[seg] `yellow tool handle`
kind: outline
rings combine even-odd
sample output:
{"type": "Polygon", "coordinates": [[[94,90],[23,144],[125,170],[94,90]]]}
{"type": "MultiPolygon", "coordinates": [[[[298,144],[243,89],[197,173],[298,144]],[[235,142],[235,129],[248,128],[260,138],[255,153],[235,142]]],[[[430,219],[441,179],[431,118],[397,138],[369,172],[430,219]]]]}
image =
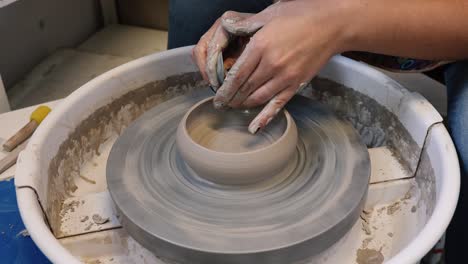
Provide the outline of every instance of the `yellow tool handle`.
{"type": "Polygon", "coordinates": [[[51,110],[49,107],[43,105],[38,107],[31,113],[29,122],[6,141],[3,145],[4,150],[9,152],[16,148],[20,144],[30,137],[39,125],[45,118],[49,114],[51,110]]]}
{"type": "Polygon", "coordinates": [[[51,110],[48,106],[42,105],[38,107],[31,113],[30,117],[30,121],[34,121],[38,124],[40,124],[50,112],[51,110]]]}

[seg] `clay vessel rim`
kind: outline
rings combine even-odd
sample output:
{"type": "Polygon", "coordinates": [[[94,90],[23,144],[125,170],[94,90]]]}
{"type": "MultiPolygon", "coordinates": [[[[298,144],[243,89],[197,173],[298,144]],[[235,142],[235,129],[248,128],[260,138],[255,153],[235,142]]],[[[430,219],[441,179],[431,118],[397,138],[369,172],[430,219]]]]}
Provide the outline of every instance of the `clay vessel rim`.
{"type": "Polygon", "coordinates": [[[214,96],[202,100],[191,107],[184,116],[181,122],[182,122],[183,128],[182,132],[190,141],[193,145],[205,151],[210,152],[214,154],[230,156],[235,156],[255,154],[259,153],[274,147],[284,141],[291,130],[293,125],[295,125],[294,121],[289,113],[284,109],[281,111],[284,116],[286,120],[286,126],[283,132],[279,138],[267,146],[255,150],[237,153],[226,152],[216,151],[203,146],[195,141],[187,131],[187,120],[190,115],[195,109],[208,101],[213,100],[214,96]]]}

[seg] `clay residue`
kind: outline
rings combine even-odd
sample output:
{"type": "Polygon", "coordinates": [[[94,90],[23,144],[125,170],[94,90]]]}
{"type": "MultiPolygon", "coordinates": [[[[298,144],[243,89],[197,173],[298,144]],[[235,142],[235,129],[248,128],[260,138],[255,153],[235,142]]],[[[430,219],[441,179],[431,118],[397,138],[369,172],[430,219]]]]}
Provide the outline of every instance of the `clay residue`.
{"type": "Polygon", "coordinates": [[[84,230],[87,231],[89,231],[92,227],[94,224],[95,223],[89,223],[85,228],[84,230]]]}
{"type": "Polygon", "coordinates": [[[417,202],[417,208],[425,208],[425,213],[428,219],[432,214],[433,210],[436,203],[436,191],[435,176],[434,171],[432,167],[431,162],[426,150],[424,149],[421,156],[421,160],[418,167],[415,178],[416,180],[417,188],[420,194],[420,196],[417,202]]]}
{"type": "Polygon", "coordinates": [[[363,221],[362,224],[362,229],[365,233],[367,235],[371,235],[372,233],[371,229],[368,223],[367,223],[363,221]]]}
{"type": "Polygon", "coordinates": [[[16,237],[23,236],[21,237],[26,237],[30,236],[30,235],[27,229],[25,229],[21,231],[16,235],[16,237]]]}
{"type": "Polygon", "coordinates": [[[101,225],[106,223],[110,221],[109,217],[103,217],[98,214],[94,214],[92,217],[93,222],[97,224],[97,225],[101,225]]]}
{"type": "Polygon", "coordinates": [[[365,249],[358,249],[357,252],[356,262],[359,264],[379,264],[383,263],[384,259],[384,257],[381,251],[376,251],[378,250],[363,248],[365,249]]]}
{"type": "Polygon", "coordinates": [[[113,242],[112,237],[108,235],[105,236],[97,237],[89,239],[88,242],[90,244],[112,244],[113,242]]]}
{"type": "Polygon", "coordinates": [[[360,213],[360,218],[367,223],[369,223],[369,219],[371,218],[373,211],[374,210],[363,210],[361,214],[360,213]]]}
{"type": "Polygon", "coordinates": [[[80,178],[87,182],[91,184],[96,184],[96,181],[88,178],[82,175],[79,175],[80,178]]]}
{"type": "Polygon", "coordinates": [[[99,260],[89,260],[84,262],[87,264],[101,264],[103,263],[99,260]]]}
{"type": "Polygon", "coordinates": [[[367,238],[362,241],[362,245],[360,246],[363,248],[367,248],[369,244],[373,239],[372,237],[368,238],[367,238]]]}
{"type": "Polygon", "coordinates": [[[75,208],[79,206],[81,202],[74,200],[68,203],[64,203],[62,207],[61,213],[60,213],[62,217],[66,215],[69,212],[75,212],[75,208]]]}
{"type": "Polygon", "coordinates": [[[400,210],[401,204],[400,206],[400,201],[398,201],[388,206],[387,207],[387,215],[392,215],[399,210],[400,210]]]}
{"type": "Polygon", "coordinates": [[[399,200],[401,200],[404,204],[408,204],[407,203],[412,197],[413,187],[415,186],[412,186],[407,192],[403,198],[399,200]]]}
{"type": "Polygon", "coordinates": [[[326,104],[330,107],[341,117],[351,122],[354,127],[358,132],[363,142],[370,148],[384,146],[388,146],[396,156],[402,165],[404,169],[408,171],[410,175],[414,175],[421,150],[405,128],[393,113],[373,99],[359,92],[329,80],[321,78],[314,78],[309,86],[304,89],[301,94],[318,100],[326,104]]]}
{"type": "Polygon", "coordinates": [[[149,83],[140,88],[131,91],[113,101],[109,104],[98,109],[79,124],[69,138],[63,142],[55,156],[50,162],[48,171],[49,177],[48,182],[47,201],[40,201],[45,205],[47,218],[53,232],[57,236],[61,236],[60,226],[63,214],[61,214],[64,200],[72,196],[77,188],[75,180],[82,178],[81,169],[85,163],[91,161],[94,156],[100,155],[99,147],[114,135],[119,134],[133,121],[143,113],[160,103],[198,88],[205,87],[204,83],[198,73],[188,73],[149,83]]]}
{"type": "Polygon", "coordinates": [[[370,219],[372,215],[373,210],[364,210],[360,215],[361,221],[362,219],[362,229],[365,233],[367,235],[371,235],[372,233],[370,226],[370,219]]]}

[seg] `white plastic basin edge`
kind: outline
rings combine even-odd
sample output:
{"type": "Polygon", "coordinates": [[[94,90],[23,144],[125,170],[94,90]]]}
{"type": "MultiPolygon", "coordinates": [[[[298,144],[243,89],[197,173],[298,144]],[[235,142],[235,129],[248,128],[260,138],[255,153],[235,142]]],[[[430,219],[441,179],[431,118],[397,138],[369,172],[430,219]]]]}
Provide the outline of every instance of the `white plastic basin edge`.
{"type": "Polygon", "coordinates": [[[386,263],[391,264],[406,264],[417,263],[428,252],[432,249],[432,248],[442,236],[449,224],[454,214],[458,199],[460,187],[460,172],[457,154],[451,138],[443,124],[436,124],[430,130],[428,137],[427,150],[436,178],[436,185],[437,191],[436,204],[432,214],[428,221],[418,235],[406,247],[393,257],[386,263]]]}
{"type": "Polygon", "coordinates": [[[35,243],[48,259],[54,263],[58,263],[77,264],[81,262],[72,255],[69,251],[64,248],[51,232],[47,225],[42,217],[42,210],[40,206],[34,190],[28,187],[21,188],[16,188],[16,192],[18,205],[23,222],[29,234],[35,243]]]}
{"type": "MultiPolygon", "coordinates": [[[[448,147],[441,156],[439,163],[441,167],[439,173],[445,177],[437,177],[436,182],[439,196],[436,204],[433,215],[421,232],[406,248],[390,259],[388,263],[416,263],[436,243],[448,225],[454,211],[458,197],[459,181],[458,161],[454,147],[446,130],[439,133],[443,140],[435,140],[441,151],[444,142],[448,147]]],[[[30,142],[38,144],[36,145],[30,143],[25,152],[30,155],[21,155],[26,159],[19,165],[24,166],[32,165],[33,170],[26,173],[17,171],[17,177],[23,177],[25,186],[36,185],[30,181],[46,183],[47,179],[42,178],[41,171],[36,170],[41,162],[35,154],[35,148],[39,147],[53,130],[56,123],[67,111],[71,111],[73,106],[81,101],[83,96],[95,89],[97,84],[108,78],[111,78],[132,68],[139,68],[150,63],[155,60],[176,56],[187,58],[191,47],[186,47],[156,55],[152,55],[123,65],[100,76],[76,91],[65,100],[67,104],[60,104],[39,129],[30,142]]],[[[80,263],[60,243],[53,235],[42,218],[42,212],[36,195],[32,189],[26,188],[17,188],[17,199],[22,218],[32,238],[48,258],[55,263],[80,263]]],[[[365,74],[373,74],[374,70],[365,74]]],[[[344,58],[338,57],[342,62],[344,58]]],[[[188,69],[185,65],[181,68],[188,69]]],[[[362,68],[367,67],[361,64],[362,68]]],[[[337,60],[335,56],[332,60],[337,60]]],[[[183,69],[179,73],[184,73],[183,69]]]]}

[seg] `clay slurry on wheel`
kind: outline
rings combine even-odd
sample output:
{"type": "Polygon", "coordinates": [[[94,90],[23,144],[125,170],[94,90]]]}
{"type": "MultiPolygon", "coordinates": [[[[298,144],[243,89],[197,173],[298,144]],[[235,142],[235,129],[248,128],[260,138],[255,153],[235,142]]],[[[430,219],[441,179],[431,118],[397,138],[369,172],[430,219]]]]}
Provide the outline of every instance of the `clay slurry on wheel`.
{"type": "Polygon", "coordinates": [[[112,147],[107,166],[107,179],[109,191],[119,213],[122,224],[129,234],[144,246],[159,256],[182,263],[291,263],[308,258],[328,248],[342,237],[352,226],[358,218],[365,200],[370,174],[370,165],[367,150],[352,127],[346,122],[339,120],[335,115],[313,100],[300,96],[294,97],[286,107],[296,123],[299,136],[296,151],[285,169],[263,181],[243,186],[217,184],[205,180],[194,173],[181,158],[175,146],[175,132],[180,121],[188,109],[197,102],[212,95],[208,90],[181,96],[160,104],[143,115],[127,128],[112,147]]]}

